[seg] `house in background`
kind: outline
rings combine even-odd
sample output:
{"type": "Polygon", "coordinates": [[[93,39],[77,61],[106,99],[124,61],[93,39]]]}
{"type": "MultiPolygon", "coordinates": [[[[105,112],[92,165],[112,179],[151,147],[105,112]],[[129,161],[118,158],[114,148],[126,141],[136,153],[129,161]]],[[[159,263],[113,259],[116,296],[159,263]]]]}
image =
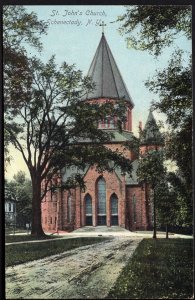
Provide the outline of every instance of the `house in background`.
{"type": "Polygon", "coordinates": [[[17,201],[13,194],[11,193],[5,187],[5,225],[16,225],[16,214],[17,216],[16,207],[16,203],[17,201]]]}

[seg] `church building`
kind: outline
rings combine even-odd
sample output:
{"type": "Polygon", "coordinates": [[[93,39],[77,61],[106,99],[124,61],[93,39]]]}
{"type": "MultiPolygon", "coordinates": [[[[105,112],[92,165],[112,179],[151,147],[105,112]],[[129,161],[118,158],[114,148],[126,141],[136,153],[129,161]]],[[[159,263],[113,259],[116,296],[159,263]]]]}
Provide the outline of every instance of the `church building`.
{"type": "MultiPolygon", "coordinates": [[[[88,74],[95,83],[95,89],[87,95],[86,99],[81,99],[83,101],[104,103],[106,101],[112,101],[114,106],[119,99],[123,99],[127,108],[127,120],[121,133],[119,132],[116,125],[117,120],[108,118],[98,124],[100,130],[112,131],[113,137],[108,146],[112,150],[118,149],[124,152],[124,155],[132,161],[133,169],[132,176],[121,174],[120,168],[111,173],[107,172],[100,174],[92,167],[86,167],[83,173],[86,189],[83,193],[80,188],[73,189],[69,191],[63,191],[59,189],[55,192],[49,191],[43,200],[42,205],[42,226],[44,231],[73,230],[86,226],[119,226],[127,229],[131,231],[136,230],[147,230],[152,228],[152,203],[150,200],[150,188],[145,184],[139,184],[136,172],[138,167],[139,157],[133,150],[124,149],[124,142],[133,140],[132,121],[132,115],[134,104],[122,77],[103,32],[101,39],[89,69],[88,74]]],[[[153,149],[157,144],[155,139],[157,135],[159,141],[161,136],[152,112],[150,110],[145,126],[146,135],[140,147],[140,152],[144,153],[149,149],[153,149]],[[153,135],[153,131],[150,124],[155,125],[155,137],[153,135]]],[[[64,168],[61,172],[61,178],[55,179],[64,182],[72,173],[81,172],[73,168],[64,168]]],[[[162,147],[162,143],[159,142],[158,147],[162,147]]]]}

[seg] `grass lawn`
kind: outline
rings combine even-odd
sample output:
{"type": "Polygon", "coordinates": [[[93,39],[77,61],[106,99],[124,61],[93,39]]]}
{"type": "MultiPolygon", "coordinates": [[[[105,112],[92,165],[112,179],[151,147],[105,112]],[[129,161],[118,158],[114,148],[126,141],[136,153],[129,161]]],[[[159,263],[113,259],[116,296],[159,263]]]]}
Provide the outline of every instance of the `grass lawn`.
{"type": "Polygon", "coordinates": [[[8,243],[19,242],[23,241],[40,240],[51,239],[60,238],[63,236],[51,235],[47,235],[44,237],[40,238],[34,237],[29,234],[30,235],[5,235],[5,242],[8,243]]]}
{"type": "Polygon", "coordinates": [[[83,238],[62,239],[50,240],[41,243],[37,242],[32,243],[28,243],[8,245],[5,246],[5,266],[11,266],[19,264],[24,263],[46,257],[52,255],[58,254],[68,250],[76,248],[81,246],[88,245],[101,242],[109,239],[102,237],[87,237],[83,238]]]}
{"type": "Polygon", "coordinates": [[[155,240],[151,239],[143,239],[138,247],[118,278],[114,286],[111,290],[107,298],[112,299],[157,299],[162,298],[166,299],[177,298],[191,298],[193,294],[193,239],[159,239],[155,240]]]}

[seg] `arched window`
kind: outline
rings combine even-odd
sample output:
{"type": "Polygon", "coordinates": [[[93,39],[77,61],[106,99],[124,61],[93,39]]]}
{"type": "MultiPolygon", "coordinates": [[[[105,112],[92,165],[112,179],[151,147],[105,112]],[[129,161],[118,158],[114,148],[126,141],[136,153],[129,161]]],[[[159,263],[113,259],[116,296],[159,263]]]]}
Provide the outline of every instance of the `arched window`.
{"type": "Polygon", "coordinates": [[[111,201],[111,225],[118,225],[118,198],[116,194],[114,194],[116,193],[112,194],[110,201],[111,201]]]}
{"type": "Polygon", "coordinates": [[[100,178],[97,183],[97,189],[98,207],[98,225],[106,225],[106,183],[103,177],[100,177],[100,178]]]}
{"type": "Polygon", "coordinates": [[[68,222],[69,224],[72,220],[72,197],[70,191],[67,198],[67,206],[68,210],[67,208],[68,216],[68,222]]]}
{"type": "Polygon", "coordinates": [[[133,222],[136,223],[136,197],[134,193],[133,198],[133,222]]]}
{"type": "Polygon", "coordinates": [[[92,199],[90,195],[88,193],[85,197],[85,214],[86,218],[85,225],[88,226],[92,226],[92,199]]]}

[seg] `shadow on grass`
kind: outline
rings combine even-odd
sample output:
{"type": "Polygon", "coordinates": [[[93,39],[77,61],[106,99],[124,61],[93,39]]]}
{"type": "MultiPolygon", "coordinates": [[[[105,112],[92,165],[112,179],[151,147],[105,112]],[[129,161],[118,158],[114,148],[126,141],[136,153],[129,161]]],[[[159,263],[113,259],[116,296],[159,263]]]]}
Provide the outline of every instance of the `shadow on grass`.
{"type": "Polygon", "coordinates": [[[107,298],[112,299],[153,299],[168,298],[166,299],[177,298],[184,299],[192,297],[193,291],[193,248],[192,239],[159,239],[155,240],[151,239],[144,239],[140,244],[118,278],[114,286],[111,290],[107,298]]]}
{"type": "Polygon", "coordinates": [[[59,238],[63,237],[62,236],[46,235],[43,237],[38,238],[30,235],[31,234],[27,235],[28,234],[24,235],[20,234],[22,235],[17,234],[19,235],[5,235],[5,241],[6,243],[10,243],[26,241],[43,240],[59,238]]]}
{"type": "Polygon", "coordinates": [[[61,253],[65,251],[83,246],[101,242],[106,240],[110,240],[112,238],[96,237],[84,237],[80,238],[64,239],[48,240],[43,243],[36,242],[32,243],[13,244],[5,246],[5,266],[11,266],[39,259],[53,255],[61,253]]]}

